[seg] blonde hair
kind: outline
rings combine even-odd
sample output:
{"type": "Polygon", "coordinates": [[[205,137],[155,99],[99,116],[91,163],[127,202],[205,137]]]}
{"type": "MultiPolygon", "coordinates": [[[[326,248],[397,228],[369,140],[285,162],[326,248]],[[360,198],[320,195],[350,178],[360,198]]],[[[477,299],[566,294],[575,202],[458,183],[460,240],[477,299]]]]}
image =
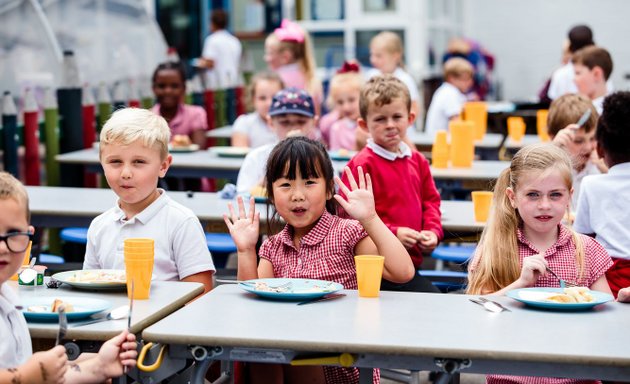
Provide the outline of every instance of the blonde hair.
{"type": "Polygon", "coordinates": [[[101,152],[104,145],[116,144],[121,145],[128,145],[138,140],[142,140],[143,146],[154,148],[159,151],[161,160],[164,160],[168,154],[168,145],[170,137],[170,128],[164,118],[146,109],[134,108],[123,108],[114,112],[104,125],[100,134],[101,152]]]}
{"type": "Polygon", "coordinates": [[[369,107],[373,105],[379,107],[389,104],[395,99],[402,99],[406,106],[407,112],[411,110],[411,99],[407,86],[398,79],[392,75],[387,74],[372,77],[365,85],[361,91],[359,103],[360,113],[362,119],[366,120],[369,111],[369,107]]]}
{"type": "Polygon", "coordinates": [[[23,205],[25,209],[25,215],[28,222],[30,222],[30,214],[28,194],[25,188],[21,182],[8,172],[0,171],[0,200],[4,200],[11,199],[23,205]]]}
{"type": "Polygon", "coordinates": [[[591,109],[591,115],[582,126],[585,132],[590,132],[596,128],[599,115],[592,102],[584,96],[576,94],[566,94],[554,100],[550,106],[547,119],[547,129],[549,135],[554,136],[562,129],[568,125],[577,123],[587,109],[591,109]]]}
{"type": "Polygon", "coordinates": [[[444,64],[443,71],[445,80],[452,76],[458,78],[464,75],[468,75],[472,77],[474,74],[474,69],[471,63],[465,59],[457,57],[448,59],[444,64]]]}
{"type": "Polygon", "coordinates": [[[364,83],[364,79],[362,75],[357,72],[346,72],[344,73],[339,73],[334,75],[330,81],[329,90],[327,101],[329,108],[334,108],[334,95],[338,92],[341,87],[347,86],[352,87],[360,92],[364,83]]]}
{"type": "Polygon", "coordinates": [[[304,74],[306,81],[306,89],[311,95],[322,94],[322,85],[316,75],[316,64],[314,56],[313,49],[309,34],[303,30],[304,42],[286,41],[282,41],[277,37],[275,33],[270,34],[267,38],[268,43],[278,46],[279,52],[286,51],[290,52],[293,58],[298,64],[304,74]]]}
{"type": "Polygon", "coordinates": [[[253,104],[255,99],[256,93],[256,88],[259,82],[261,81],[276,82],[279,86],[279,91],[285,88],[284,82],[281,78],[277,73],[272,71],[265,70],[255,74],[252,78],[247,90],[247,101],[250,108],[253,108],[253,104]]]}
{"type": "Polygon", "coordinates": [[[387,53],[392,54],[400,54],[400,61],[397,66],[403,67],[402,63],[404,51],[404,49],[402,41],[398,34],[390,31],[384,31],[379,33],[372,38],[370,42],[370,49],[375,45],[383,47],[387,53]]]}
{"type": "MultiPolygon", "coordinates": [[[[520,179],[531,172],[548,172],[552,170],[559,170],[562,174],[568,189],[572,188],[572,175],[570,158],[564,150],[550,143],[542,143],[527,146],[518,151],[511,161],[511,165],[501,173],[495,185],[492,205],[488,221],[480,239],[475,258],[469,267],[469,284],[466,293],[473,294],[479,294],[495,292],[507,286],[519,278],[521,270],[517,234],[517,229],[524,223],[517,210],[513,208],[506,192],[508,186],[516,192],[520,179]]],[[[585,256],[584,245],[578,234],[571,230],[576,250],[576,262],[578,266],[578,279],[584,275],[585,256]]]]}

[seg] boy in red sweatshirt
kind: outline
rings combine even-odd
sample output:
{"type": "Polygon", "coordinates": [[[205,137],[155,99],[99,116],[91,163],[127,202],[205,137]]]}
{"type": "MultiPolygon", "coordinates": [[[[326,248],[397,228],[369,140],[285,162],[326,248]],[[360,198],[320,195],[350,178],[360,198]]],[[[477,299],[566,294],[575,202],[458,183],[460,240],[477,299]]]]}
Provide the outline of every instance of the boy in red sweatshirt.
{"type": "MultiPolygon", "coordinates": [[[[357,126],[371,134],[367,146],[351,159],[348,165],[355,176],[360,165],[371,177],[377,213],[408,250],[415,267],[420,268],[424,254],[430,254],[444,236],[441,224],[440,197],[430,172],[429,163],[422,154],[412,149],[403,142],[407,129],[414,121],[415,115],[411,110],[410,95],[405,85],[392,75],[376,76],[369,80],[362,90],[360,97],[360,117],[357,126]]],[[[416,274],[414,279],[404,284],[396,284],[383,280],[381,289],[387,290],[439,292],[428,279],[416,274]]],[[[348,186],[348,181],[344,173],[341,180],[348,186]]]]}

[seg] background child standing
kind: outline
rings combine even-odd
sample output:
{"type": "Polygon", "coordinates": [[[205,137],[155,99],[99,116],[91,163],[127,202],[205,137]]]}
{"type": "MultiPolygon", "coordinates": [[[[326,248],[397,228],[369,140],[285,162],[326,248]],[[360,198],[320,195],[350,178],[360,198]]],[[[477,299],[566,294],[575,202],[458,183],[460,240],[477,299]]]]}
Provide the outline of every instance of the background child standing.
{"type": "Polygon", "coordinates": [[[267,117],[273,96],[285,87],[280,77],[275,73],[268,71],[264,71],[255,75],[252,79],[249,91],[249,96],[254,108],[254,112],[239,116],[233,124],[233,133],[231,139],[231,146],[256,148],[263,145],[277,142],[277,137],[267,122],[267,117]]]}
{"type": "Polygon", "coordinates": [[[135,336],[126,330],[103,344],[97,354],[82,354],[76,361],[68,362],[65,348],[62,344],[49,350],[33,354],[28,327],[25,319],[17,306],[21,304],[17,293],[5,282],[21,268],[25,253],[35,229],[29,225],[30,215],[27,192],[21,183],[7,172],[0,172],[0,237],[0,320],[0,383],[102,383],[113,377],[117,377],[123,375],[123,366],[133,367],[136,363],[137,347],[135,336]]]}
{"type": "Polygon", "coordinates": [[[355,64],[345,64],[330,81],[329,95],[328,99],[331,106],[337,113],[337,120],[330,124],[329,130],[324,133],[323,126],[321,133],[330,150],[336,150],[340,149],[353,150],[357,149],[357,120],[359,117],[359,100],[361,88],[363,84],[363,77],[358,73],[359,67],[355,64]]]}
{"type": "MultiPolygon", "coordinates": [[[[581,233],[595,235],[596,240],[600,242],[613,259],[614,264],[606,273],[608,283],[615,297],[621,288],[630,287],[630,230],[628,225],[630,221],[630,132],[627,125],[630,120],[630,92],[617,92],[607,97],[604,101],[602,114],[598,121],[596,136],[598,152],[610,168],[607,174],[595,175],[584,178],[577,206],[574,229],[581,233]]],[[[630,289],[624,293],[619,292],[620,301],[630,301],[630,289]]]]}
{"type": "Polygon", "coordinates": [[[427,114],[425,129],[426,133],[434,134],[439,130],[448,130],[448,125],[451,120],[459,117],[467,98],[466,94],[473,85],[473,80],[474,70],[472,65],[466,60],[462,58],[451,58],[444,63],[444,83],[437,89],[432,98],[427,114]]]}
{"type": "Polygon", "coordinates": [[[370,43],[370,62],[373,68],[366,73],[368,78],[381,74],[392,74],[406,85],[411,99],[411,111],[415,116],[419,116],[419,95],[418,88],[413,78],[403,69],[403,55],[404,51],[402,41],[396,33],[389,31],[383,31],[373,37],[370,43]]]}
{"type": "MultiPolygon", "coordinates": [[[[405,85],[396,78],[390,75],[372,77],[362,90],[360,98],[360,117],[358,121],[359,128],[371,134],[366,147],[351,159],[348,166],[354,174],[361,168],[372,176],[376,210],[388,228],[400,241],[408,251],[415,268],[420,268],[423,260],[422,253],[430,253],[443,237],[440,208],[440,196],[436,188],[426,159],[421,153],[414,151],[402,141],[406,130],[415,117],[414,113],[410,110],[410,97],[405,85]]],[[[382,289],[397,290],[439,292],[428,279],[416,274],[413,280],[402,285],[394,282],[383,281],[382,289]]],[[[342,180],[347,186],[349,181],[344,173],[342,180]]]]}
{"type": "Polygon", "coordinates": [[[574,81],[579,93],[589,98],[600,115],[602,113],[602,109],[604,97],[609,93],[607,82],[613,70],[613,64],[612,59],[608,51],[603,48],[596,46],[588,46],[575,52],[572,57],[572,61],[575,74],[574,81]]]}
{"type": "Polygon", "coordinates": [[[203,229],[196,215],[189,209],[170,199],[164,190],[157,188],[158,179],[164,177],[172,161],[172,157],[168,152],[169,129],[164,119],[147,110],[131,108],[117,110],[104,125],[100,137],[99,156],[108,184],[118,197],[116,205],[93,220],[88,230],[84,269],[124,269],[124,239],[132,237],[154,238],[155,242],[155,258],[153,276],[159,280],[177,280],[203,283],[207,292],[212,288],[212,276],[215,270],[213,262],[208,250],[203,229]]]}
{"type": "MultiPolygon", "coordinates": [[[[357,181],[346,168],[349,188],[340,182],[339,177],[334,177],[346,199],[335,194],[332,164],[322,144],[303,137],[291,137],[280,142],[271,153],[267,164],[265,177],[269,200],[275,211],[286,223],[282,231],[264,241],[259,251],[260,261],[257,266],[256,245],[259,233],[259,213],[255,212],[254,198],[250,199],[249,212],[245,209],[242,198],[238,197],[238,215],[228,202],[230,215],[225,215],[224,219],[238,249],[238,280],[276,277],[321,279],[340,283],[347,289],[357,289],[357,279],[353,255],[362,254],[379,254],[385,256],[384,277],[394,282],[404,282],[412,278],[414,270],[407,252],[393,234],[389,232],[375,210],[371,176],[359,168],[357,181]],[[354,220],[343,219],[336,216],[335,199],[354,220]]],[[[291,377],[290,371],[301,373],[293,376],[303,380],[309,378],[315,382],[340,383],[358,383],[358,372],[357,368],[310,367],[306,368],[260,364],[255,366],[266,371],[264,375],[252,375],[267,383],[280,382],[291,377]]]]}
{"type": "Polygon", "coordinates": [[[321,83],[316,75],[316,66],[311,43],[310,38],[306,32],[296,23],[286,19],[282,21],[281,26],[268,36],[265,42],[265,52],[264,59],[269,69],[279,74],[283,81],[286,87],[293,87],[306,90],[312,97],[315,102],[315,110],[318,116],[320,113],[320,106],[323,99],[323,92],[321,83]]]}

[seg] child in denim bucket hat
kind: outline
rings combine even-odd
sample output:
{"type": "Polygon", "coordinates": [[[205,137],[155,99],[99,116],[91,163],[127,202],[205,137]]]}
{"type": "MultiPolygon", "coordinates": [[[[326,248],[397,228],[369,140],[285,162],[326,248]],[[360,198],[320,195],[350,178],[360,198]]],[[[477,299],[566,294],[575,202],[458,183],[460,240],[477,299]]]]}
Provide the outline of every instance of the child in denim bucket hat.
{"type": "MultiPolygon", "coordinates": [[[[310,95],[306,91],[293,87],[282,89],[274,95],[267,117],[268,124],[276,134],[278,142],[289,136],[311,136],[318,119],[315,113],[314,102],[310,95]]],[[[241,167],[237,181],[237,194],[242,195],[259,195],[262,193],[251,193],[262,188],[267,160],[277,142],[261,146],[248,153],[241,167]]]]}

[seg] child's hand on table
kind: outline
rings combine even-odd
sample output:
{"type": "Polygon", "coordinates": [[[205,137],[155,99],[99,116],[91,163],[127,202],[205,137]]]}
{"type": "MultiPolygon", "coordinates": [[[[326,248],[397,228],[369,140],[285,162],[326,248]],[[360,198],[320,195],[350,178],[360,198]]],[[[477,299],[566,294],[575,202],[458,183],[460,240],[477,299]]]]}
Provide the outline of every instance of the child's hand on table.
{"type": "Polygon", "coordinates": [[[335,176],[335,180],[341,191],[345,194],[347,201],[337,194],[334,197],[341,206],[350,216],[363,224],[365,221],[369,221],[377,217],[372,189],[371,179],[369,174],[364,174],[361,166],[357,167],[359,185],[355,180],[349,167],[345,166],[345,170],[351,189],[348,189],[338,176],[335,176]]]}
{"type": "Polygon", "coordinates": [[[235,212],[232,203],[228,202],[229,215],[224,213],[223,217],[226,224],[238,250],[242,252],[255,249],[259,234],[260,213],[255,211],[255,201],[254,197],[250,197],[249,208],[249,212],[247,213],[244,206],[243,197],[237,196],[238,212],[238,217],[235,212]]]}
{"type": "Polygon", "coordinates": [[[438,236],[432,231],[428,230],[424,230],[420,232],[419,245],[421,251],[426,253],[433,251],[436,247],[438,243],[438,236]]]}
{"type": "Polygon", "coordinates": [[[619,302],[630,303],[630,287],[625,287],[627,288],[623,288],[618,291],[617,301],[619,302]]]}

